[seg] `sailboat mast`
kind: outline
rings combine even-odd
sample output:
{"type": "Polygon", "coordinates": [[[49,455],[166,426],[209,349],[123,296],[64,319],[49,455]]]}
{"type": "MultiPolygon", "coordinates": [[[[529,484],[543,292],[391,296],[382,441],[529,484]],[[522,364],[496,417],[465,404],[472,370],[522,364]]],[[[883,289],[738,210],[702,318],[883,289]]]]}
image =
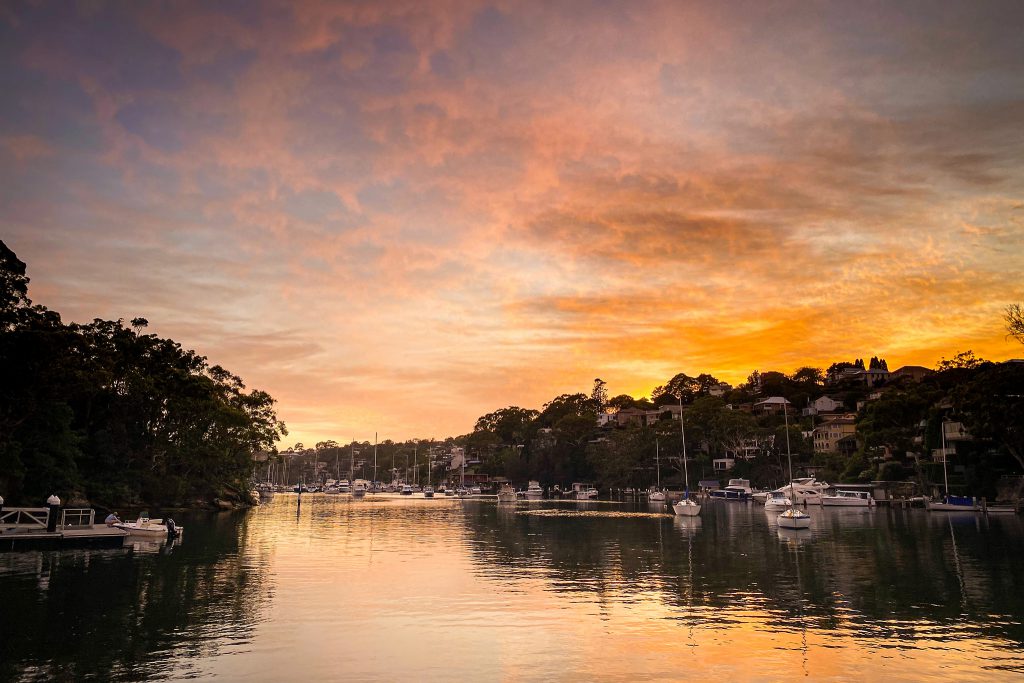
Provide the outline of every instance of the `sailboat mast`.
{"type": "Polygon", "coordinates": [[[660,449],[658,440],[656,439],[656,485],[659,491],[660,489],[660,449]]]}
{"type": "Polygon", "coordinates": [[[681,435],[684,470],[684,485],[685,497],[688,498],[688,470],[685,436],[685,429],[683,417],[683,413],[682,392],[680,392],[679,399],[681,435]]]}
{"type": "Polygon", "coordinates": [[[944,486],[946,495],[949,496],[948,476],[947,463],[946,461],[947,457],[945,435],[945,420],[944,418],[940,424],[941,434],[941,439],[943,458],[944,486]]]}
{"type": "Polygon", "coordinates": [[[785,425],[787,452],[787,456],[790,482],[789,486],[791,503],[795,503],[795,488],[793,484],[793,476],[791,455],[790,442],[788,427],[788,414],[787,405],[783,403],[785,425]]]}
{"type": "Polygon", "coordinates": [[[376,487],[377,475],[377,432],[375,432],[374,451],[374,471],[373,469],[374,474],[373,478],[374,482],[374,487],[376,487]]]}

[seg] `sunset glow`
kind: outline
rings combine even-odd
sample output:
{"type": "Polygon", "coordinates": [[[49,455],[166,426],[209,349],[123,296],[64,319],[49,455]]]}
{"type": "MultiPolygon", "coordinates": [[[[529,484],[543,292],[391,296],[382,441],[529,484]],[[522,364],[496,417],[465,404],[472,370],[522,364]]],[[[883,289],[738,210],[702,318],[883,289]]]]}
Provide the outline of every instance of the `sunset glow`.
{"type": "Polygon", "coordinates": [[[708,372],[735,385],[755,369],[783,371],[878,355],[893,369],[905,364],[931,365],[966,348],[992,361],[1023,356],[1024,348],[1005,333],[1002,310],[1024,298],[1024,6],[968,3],[512,2],[376,2],[114,3],[7,3],[0,10],[0,237],[29,265],[30,297],[72,321],[146,317],[152,332],[178,340],[274,396],[294,441],[451,436],[469,432],[478,416],[509,404],[533,408],[562,393],[589,391],[595,376],[606,380],[610,394],[644,395],[679,372],[708,372]]]}

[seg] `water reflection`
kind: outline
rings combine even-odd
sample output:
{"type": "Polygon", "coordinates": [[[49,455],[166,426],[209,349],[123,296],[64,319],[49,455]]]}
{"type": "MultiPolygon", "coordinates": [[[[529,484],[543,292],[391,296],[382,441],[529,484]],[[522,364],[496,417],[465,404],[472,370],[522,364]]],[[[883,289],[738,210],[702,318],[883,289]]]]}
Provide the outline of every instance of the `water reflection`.
{"type": "Polygon", "coordinates": [[[1021,583],[1024,531],[1018,517],[936,515],[918,510],[813,510],[810,531],[782,530],[760,506],[714,501],[697,518],[674,517],[664,505],[586,501],[496,503],[478,500],[327,496],[278,495],[271,504],[247,513],[190,516],[182,545],[55,553],[1,554],[0,679],[52,680],[217,677],[275,681],[292,676],[299,665],[304,678],[369,680],[495,678],[522,679],[676,680],[689,669],[742,680],[802,674],[814,680],[883,675],[906,679],[952,675],[961,680],[981,680],[1024,670],[1021,583]]]}

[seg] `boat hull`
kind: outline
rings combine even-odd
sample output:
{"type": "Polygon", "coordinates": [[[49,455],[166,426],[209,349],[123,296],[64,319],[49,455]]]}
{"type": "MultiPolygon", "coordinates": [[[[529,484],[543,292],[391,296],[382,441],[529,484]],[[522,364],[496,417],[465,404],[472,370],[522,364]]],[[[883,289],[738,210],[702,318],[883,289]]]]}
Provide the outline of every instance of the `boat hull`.
{"type": "Polygon", "coordinates": [[[790,510],[779,515],[777,521],[780,528],[787,529],[809,529],[811,524],[810,516],[796,510],[790,510]]]}
{"type": "Polygon", "coordinates": [[[851,498],[836,498],[827,496],[822,498],[822,505],[828,507],[858,507],[865,508],[872,507],[874,503],[870,500],[851,498]]]}
{"type": "Polygon", "coordinates": [[[697,504],[690,500],[683,500],[673,505],[673,510],[676,515],[686,517],[690,517],[699,516],[701,509],[701,505],[697,504]]]}
{"type": "Polygon", "coordinates": [[[927,502],[926,504],[928,511],[951,512],[980,512],[980,507],[975,504],[973,505],[967,505],[939,502],[927,502]]]}

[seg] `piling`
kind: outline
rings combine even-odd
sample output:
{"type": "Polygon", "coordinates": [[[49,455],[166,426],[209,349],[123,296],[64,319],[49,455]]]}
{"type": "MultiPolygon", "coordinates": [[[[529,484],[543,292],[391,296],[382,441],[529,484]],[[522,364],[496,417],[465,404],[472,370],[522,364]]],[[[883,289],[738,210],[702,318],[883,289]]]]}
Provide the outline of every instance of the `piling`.
{"type": "Polygon", "coordinates": [[[48,509],[47,528],[47,533],[55,533],[57,524],[61,501],[55,494],[52,494],[46,501],[48,509]]]}

